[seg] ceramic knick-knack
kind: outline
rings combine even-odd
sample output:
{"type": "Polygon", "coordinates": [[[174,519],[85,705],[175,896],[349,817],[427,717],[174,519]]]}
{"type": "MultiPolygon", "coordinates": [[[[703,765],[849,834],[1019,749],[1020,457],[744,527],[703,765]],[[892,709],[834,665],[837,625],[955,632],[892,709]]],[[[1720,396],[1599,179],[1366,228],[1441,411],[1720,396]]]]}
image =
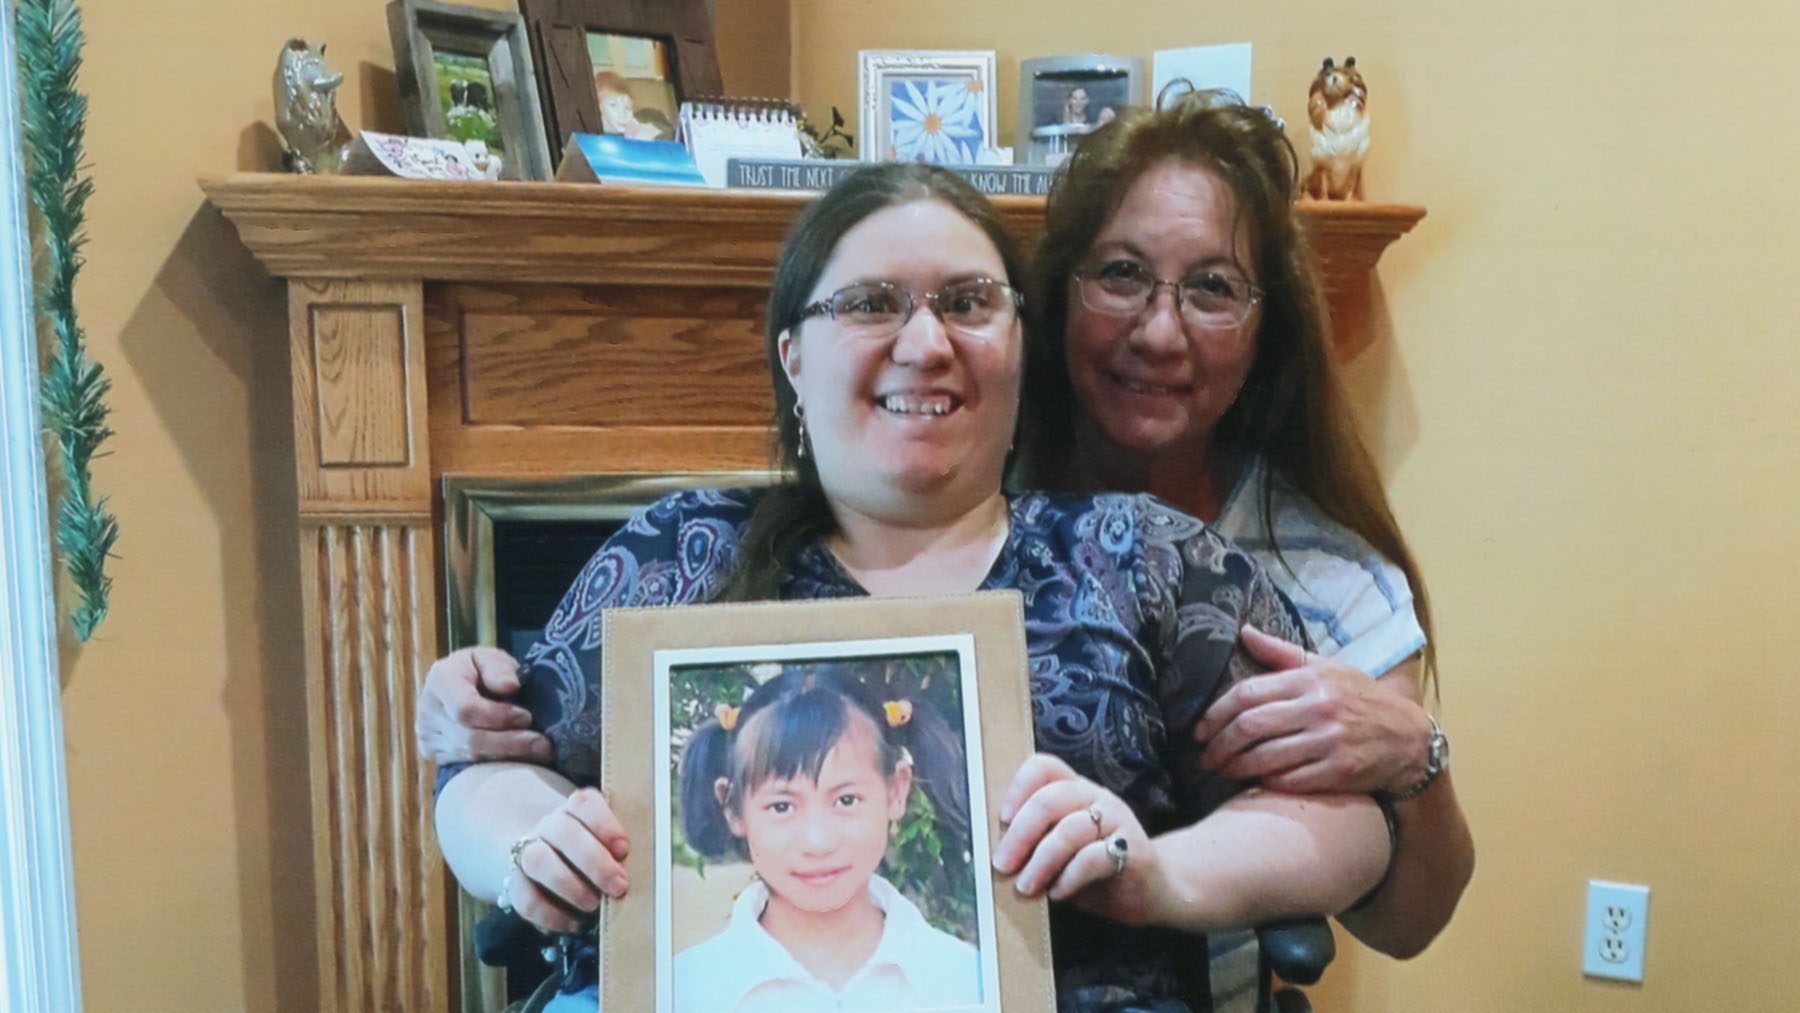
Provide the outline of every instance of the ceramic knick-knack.
{"type": "Polygon", "coordinates": [[[337,170],[343,151],[343,141],[347,133],[335,105],[336,90],[343,80],[342,74],[332,70],[324,60],[324,45],[315,51],[302,39],[291,37],[284,46],[274,76],[274,100],[277,129],[285,146],[283,161],[289,171],[301,173],[332,173],[337,170]]]}
{"type": "Polygon", "coordinates": [[[1366,85],[1353,57],[1348,57],[1341,68],[1330,58],[1325,59],[1309,90],[1308,107],[1312,166],[1304,189],[1309,197],[1324,200],[1349,200],[1361,198],[1361,174],[1369,143],[1369,129],[1366,85]]]}

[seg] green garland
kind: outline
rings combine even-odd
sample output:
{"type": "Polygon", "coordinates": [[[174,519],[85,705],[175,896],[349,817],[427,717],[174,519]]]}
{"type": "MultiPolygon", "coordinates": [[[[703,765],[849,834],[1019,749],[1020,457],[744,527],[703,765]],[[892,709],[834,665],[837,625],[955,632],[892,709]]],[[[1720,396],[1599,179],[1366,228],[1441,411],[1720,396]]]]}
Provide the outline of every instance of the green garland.
{"type": "Polygon", "coordinates": [[[105,398],[111,386],[98,363],[87,358],[74,306],[74,283],[83,258],[85,206],[93,190],[92,179],[84,174],[84,141],[87,100],[75,87],[84,41],[80,13],[73,0],[18,0],[16,20],[22,83],[27,192],[36,214],[36,315],[55,337],[44,372],[41,408],[47,428],[59,443],[62,484],[56,503],[56,545],[80,601],[69,618],[79,641],[87,641],[106,614],[111,583],[104,566],[118,535],[117,525],[103,498],[96,501],[91,486],[90,463],[101,443],[112,435],[105,398]]]}

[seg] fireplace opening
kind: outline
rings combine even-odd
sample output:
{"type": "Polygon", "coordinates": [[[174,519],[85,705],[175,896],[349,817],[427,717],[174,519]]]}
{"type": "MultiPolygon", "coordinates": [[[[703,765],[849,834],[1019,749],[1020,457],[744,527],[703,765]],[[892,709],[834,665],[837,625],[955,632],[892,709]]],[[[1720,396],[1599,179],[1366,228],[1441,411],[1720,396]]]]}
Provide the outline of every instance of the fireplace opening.
{"type": "MultiPolygon", "coordinates": [[[[779,476],[769,470],[656,474],[620,474],[548,479],[506,479],[445,475],[442,490],[447,648],[451,650],[478,644],[499,647],[522,659],[581,570],[606,539],[641,508],[672,492],[691,488],[767,485],[779,476]]],[[[457,915],[459,943],[457,957],[464,1013],[501,1008],[529,993],[544,973],[541,963],[508,974],[480,964],[473,956],[472,929],[491,909],[458,890],[457,915]]]]}
{"type": "Polygon", "coordinates": [[[623,521],[562,522],[519,520],[495,523],[493,532],[495,644],[520,660],[541,633],[558,604],[585,564],[623,521]]]}

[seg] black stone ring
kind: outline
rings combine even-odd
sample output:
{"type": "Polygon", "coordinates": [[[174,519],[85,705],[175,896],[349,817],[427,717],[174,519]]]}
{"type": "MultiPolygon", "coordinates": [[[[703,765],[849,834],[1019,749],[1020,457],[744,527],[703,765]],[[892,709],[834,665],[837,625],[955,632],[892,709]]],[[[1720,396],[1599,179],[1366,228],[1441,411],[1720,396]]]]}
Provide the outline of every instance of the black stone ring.
{"type": "Polygon", "coordinates": [[[1128,842],[1124,835],[1116,834],[1105,841],[1104,849],[1107,856],[1113,861],[1113,876],[1119,875],[1124,870],[1128,855],[1128,842]]]}

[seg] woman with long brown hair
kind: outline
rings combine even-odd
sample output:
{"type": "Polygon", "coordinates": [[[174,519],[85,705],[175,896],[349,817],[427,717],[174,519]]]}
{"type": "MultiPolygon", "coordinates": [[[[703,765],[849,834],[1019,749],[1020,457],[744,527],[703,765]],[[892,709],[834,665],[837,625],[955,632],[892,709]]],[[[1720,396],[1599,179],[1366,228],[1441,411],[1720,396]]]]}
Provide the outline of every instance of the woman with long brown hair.
{"type": "Polygon", "coordinates": [[[1214,706],[1198,728],[1211,768],[1283,791],[1379,791],[1395,801],[1400,839],[1397,866],[1371,904],[1340,919],[1360,939],[1393,956],[1416,955],[1447,923],[1473,869],[1473,842],[1446,772],[1448,740],[1420,703],[1426,682],[1436,683],[1425,583],[1397,525],[1332,363],[1328,314],[1310,246],[1295,211],[1298,161],[1279,124],[1226,92],[1185,94],[1160,110],[1130,110],[1087,137],[1064,167],[1049,198],[1030,291],[1035,339],[1025,405],[1021,476],[1029,488],[1148,490],[1208,522],[1256,556],[1304,616],[1315,654],[1246,630],[1247,646],[1276,672],[1245,681],[1214,706]]]}

